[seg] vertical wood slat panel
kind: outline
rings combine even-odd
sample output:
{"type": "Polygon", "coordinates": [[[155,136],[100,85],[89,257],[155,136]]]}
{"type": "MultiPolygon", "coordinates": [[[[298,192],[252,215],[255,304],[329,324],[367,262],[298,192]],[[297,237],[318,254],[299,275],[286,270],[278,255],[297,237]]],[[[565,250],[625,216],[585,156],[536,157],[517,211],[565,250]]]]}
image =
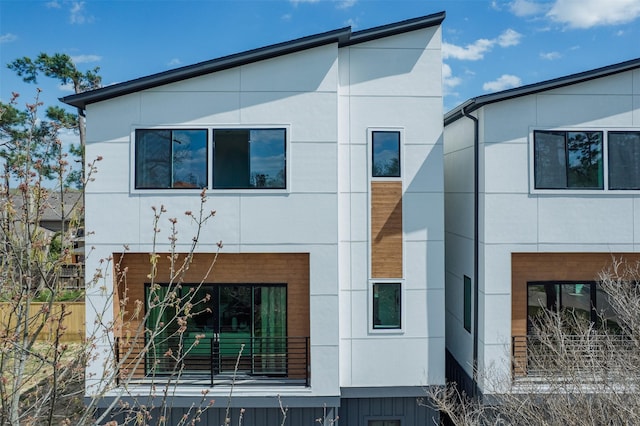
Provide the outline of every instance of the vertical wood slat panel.
{"type": "Polygon", "coordinates": [[[403,278],[403,239],[402,206],[402,182],[398,181],[390,182],[371,182],[371,278],[403,278]]]}

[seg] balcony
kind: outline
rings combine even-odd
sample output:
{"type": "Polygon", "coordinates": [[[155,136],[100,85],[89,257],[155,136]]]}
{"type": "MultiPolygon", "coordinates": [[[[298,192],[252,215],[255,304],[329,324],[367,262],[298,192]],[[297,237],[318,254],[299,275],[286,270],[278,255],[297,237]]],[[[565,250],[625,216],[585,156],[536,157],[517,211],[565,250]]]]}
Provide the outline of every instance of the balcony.
{"type": "Polygon", "coordinates": [[[559,378],[572,376],[591,381],[601,381],[616,375],[624,374],[627,370],[627,366],[636,364],[638,353],[638,346],[629,336],[617,335],[607,335],[592,333],[587,333],[580,335],[568,335],[556,334],[552,336],[513,336],[512,341],[512,379],[531,378],[559,378]]]}
{"type": "Polygon", "coordinates": [[[133,340],[116,337],[115,344],[116,363],[119,367],[118,384],[122,381],[138,384],[165,382],[169,380],[180,384],[205,385],[212,387],[221,385],[248,386],[252,385],[275,386],[309,386],[309,337],[275,337],[265,338],[245,336],[225,336],[221,333],[211,337],[203,335],[185,335],[181,337],[157,338],[155,344],[145,343],[143,339],[133,340]]]}

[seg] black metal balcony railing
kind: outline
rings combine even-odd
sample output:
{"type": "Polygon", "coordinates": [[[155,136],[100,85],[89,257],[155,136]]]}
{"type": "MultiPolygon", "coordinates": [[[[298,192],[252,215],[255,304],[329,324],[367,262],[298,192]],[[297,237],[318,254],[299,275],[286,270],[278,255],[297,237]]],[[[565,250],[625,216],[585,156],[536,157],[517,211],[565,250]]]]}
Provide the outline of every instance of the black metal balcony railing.
{"type": "Polygon", "coordinates": [[[119,368],[118,381],[126,380],[130,383],[147,383],[151,381],[173,380],[183,384],[202,384],[207,383],[211,386],[235,383],[235,385],[288,385],[309,386],[309,337],[274,337],[266,338],[242,336],[226,336],[204,337],[200,335],[186,335],[182,337],[156,338],[153,344],[145,344],[144,339],[136,341],[116,337],[115,342],[116,362],[119,368]]]}
{"type": "Polygon", "coordinates": [[[512,341],[512,378],[529,377],[549,377],[554,375],[561,376],[569,373],[582,372],[602,373],[616,371],[620,372],[629,361],[631,354],[638,352],[633,342],[628,336],[606,335],[591,334],[575,336],[571,335],[563,335],[561,339],[536,336],[532,335],[524,336],[513,336],[512,341]]]}

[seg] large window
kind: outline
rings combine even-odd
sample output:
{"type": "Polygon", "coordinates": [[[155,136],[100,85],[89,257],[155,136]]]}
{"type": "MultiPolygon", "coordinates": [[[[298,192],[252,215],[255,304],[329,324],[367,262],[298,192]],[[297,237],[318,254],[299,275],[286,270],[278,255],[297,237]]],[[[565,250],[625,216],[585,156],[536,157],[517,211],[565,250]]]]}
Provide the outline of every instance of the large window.
{"type": "Polygon", "coordinates": [[[396,131],[372,131],[372,177],[400,177],[400,132],[396,131]]]}
{"type": "Polygon", "coordinates": [[[135,189],[195,188],[202,188],[207,187],[207,129],[138,129],[135,133],[135,189]]]}
{"type": "MultiPolygon", "coordinates": [[[[285,284],[203,284],[184,284],[171,290],[176,292],[170,307],[157,302],[169,297],[168,287],[147,285],[145,294],[147,306],[152,306],[147,323],[149,329],[159,331],[154,344],[157,359],[164,360],[163,354],[170,350],[175,350],[182,337],[185,348],[190,347],[196,340],[201,339],[185,356],[185,369],[204,367],[212,356],[219,372],[233,371],[243,344],[242,357],[238,366],[239,370],[251,373],[286,374],[287,330],[287,289],[285,284]],[[175,306],[185,306],[191,302],[194,315],[183,324],[177,324],[175,306]]],[[[156,373],[168,372],[175,367],[164,361],[157,366],[156,373]]],[[[153,366],[148,364],[147,371],[153,366]]]]}
{"type": "Polygon", "coordinates": [[[534,145],[535,189],[603,189],[603,132],[559,131],[534,131],[534,145]]]}
{"type": "Polygon", "coordinates": [[[535,189],[546,190],[568,189],[579,190],[640,190],[640,131],[604,130],[593,131],[535,130],[533,134],[534,177],[535,189]]]}
{"type": "Polygon", "coordinates": [[[213,131],[214,153],[213,176],[213,189],[248,189],[253,188],[284,189],[286,185],[286,129],[217,129],[213,131]]]}
{"type": "Polygon", "coordinates": [[[373,329],[401,329],[401,283],[374,283],[372,288],[373,294],[373,329]]]}
{"type": "Polygon", "coordinates": [[[613,332],[620,331],[619,321],[609,301],[609,296],[601,287],[600,283],[589,281],[548,281],[546,282],[529,282],[527,290],[528,308],[528,327],[529,331],[536,320],[544,310],[570,314],[576,317],[588,320],[613,332]]]}

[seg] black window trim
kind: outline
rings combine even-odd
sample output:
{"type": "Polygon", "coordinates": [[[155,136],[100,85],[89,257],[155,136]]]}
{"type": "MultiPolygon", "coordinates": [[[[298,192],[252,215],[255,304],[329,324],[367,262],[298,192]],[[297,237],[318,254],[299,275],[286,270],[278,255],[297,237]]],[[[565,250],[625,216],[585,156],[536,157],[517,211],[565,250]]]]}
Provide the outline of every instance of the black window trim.
{"type": "Polygon", "coordinates": [[[546,127],[542,126],[534,126],[530,127],[528,141],[529,151],[529,194],[559,195],[578,194],[640,194],[640,188],[632,189],[611,188],[610,180],[609,137],[609,133],[640,133],[640,126],[608,126],[584,126],[568,127],[562,126],[558,127],[550,126],[546,127]],[[535,151],[535,132],[597,132],[602,132],[602,169],[603,189],[589,188],[536,188],[535,151]]]}
{"type": "Polygon", "coordinates": [[[265,124],[247,125],[243,124],[231,125],[175,125],[132,125],[130,135],[129,188],[130,194],[175,193],[200,193],[205,189],[209,191],[218,191],[228,193],[290,193],[290,163],[288,155],[290,147],[291,124],[265,124]],[[282,129],[285,135],[284,146],[284,188],[240,188],[218,189],[214,188],[213,177],[214,145],[213,136],[214,130],[275,130],[282,129]],[[136,180],[136,159],[137,155],[136,140],[136,134],[137,130],[180,130],[185,131],[206,130],[207,134],[206,177],[208,185],[204,188],[138,188],[136,180]]]}

